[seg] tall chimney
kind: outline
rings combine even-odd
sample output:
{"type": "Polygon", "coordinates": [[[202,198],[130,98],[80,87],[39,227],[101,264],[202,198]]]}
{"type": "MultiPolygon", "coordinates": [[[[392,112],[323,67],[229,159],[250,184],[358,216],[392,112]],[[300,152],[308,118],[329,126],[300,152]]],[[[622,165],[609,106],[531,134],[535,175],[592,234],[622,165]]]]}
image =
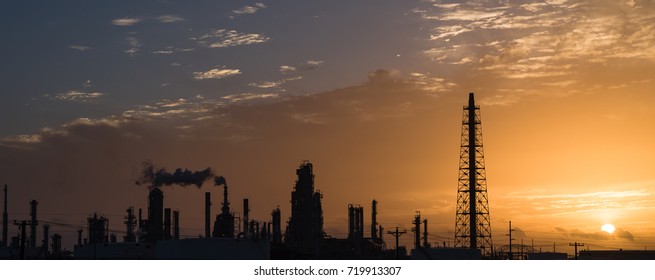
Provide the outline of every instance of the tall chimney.
{"type": "Polygon", "coordinates": [[[364,235],[364,208],[360,206],[359,209],[358,216],[358,237],[359,239],[363,239],[364,235]]]}
{"type": "Polygon", "coordinates": [[[7,197],[7,186],[5,183],[4,188],[4,202],[3,219],[2,240],[2,247],[7,247],[8,241],[7,242],[8,236],[8,226],[7,197]]]}
{"type": "Polygon", "coordinates": [[[423,222],[424,227],[423,232],[423,246],[427,248],[429,248],[430,247],[428,239],[428,220],[426,219],[424,219],[423,222]]]}
{"type": "Polygon", "coordinates": [[[38,226],[37,217],[37,208],[38,202],[35,200],[30,201],[31,211],[30,217],[31,215],[30,234],[30,247],[36,247],[36,242],[37,236],[36,238],[37,232],[37,224],[38,226]]]}
{"type": "Polygon", "coordinates": [[[148,223],[148,238],[147,238],[149,242],[155,242],[163,239],[163,234],[163,192],[158,188],[153,188],[149,195],[148,223]]]}
{"type": "Polygon", "coordinates": [[[174,223],[173,230],[173,239],[178,240],[180,236],[179,235],[180,232],[178,231],[180,230],[179,225],[179,212],[180,211],[176,210],[174,211],[173,212],[173,225],[174,223]]]}
{"type": "Polygon", "coordinates": [[[348,223],[349,221],[348,228],[348,237],[349,239],[353,239],[355,236],[355,210],[353,205],[349,203],[348,208],[348,223]]]}
{"type": "Polygon", "coordinates": [[[168,240],[172,239],[171,232],[171,209],[169,208],[165,208],[164,211],[164,240],[168,240]]]}
{"type": "Polygon", "coordinates": [[[244,222],[244,234],[247,239],[249,236],[249,220],[248,215],[249,211],[248,200],[246,197],[244,200],[243,198],[243,204],[244,222]]]}
{"type": "Polygon", "coordinates": [[[44,253],[44,257],[46,260],[49,256],[49,228],[50,226],[48,224],[44,224],[43,227],[43,238],[42,243],[44,253]]]}
{"type": "Polygon", "coordinates": [[[205,238],[209,238],[211,237],[210,232],[210,226],[211,206],[211,193],[209,192],[205,192],[205,238]]]}
{"type": "Polygon", "coordinates": [[[371,231],[371,239],[375,241],[378,237],[377,236],[377,211],[377,202],[378,201],[374,200],[372,202],[372,212],[371,231]]]}
{"type": "Polygon", "coordinates": [[[415,234],[415,249],[419,249],[421,247],[420,240],[420,227],[421,223],[420,218],[420,213],[417,212],[416,216],[415,214],[415,219],[413,223],[415,226],[414,230],[415,234]]]}

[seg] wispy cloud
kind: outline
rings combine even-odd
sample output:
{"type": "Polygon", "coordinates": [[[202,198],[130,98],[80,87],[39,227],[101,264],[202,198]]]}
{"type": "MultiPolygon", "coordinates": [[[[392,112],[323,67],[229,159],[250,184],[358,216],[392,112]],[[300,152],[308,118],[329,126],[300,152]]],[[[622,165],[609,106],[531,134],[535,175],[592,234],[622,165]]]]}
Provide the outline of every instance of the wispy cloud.
{"type": "Polygon", "coordinates": [[[269,41],[270,37],[265,36],[261,34],[251,33],[241,33],[235,30],[220,29],[214,30],[197,38],[191,38],[192,40],[196,40],[200,44],[212,48],[222,48],[254,44],[264,43],[269,41]]]}
{"type": "Polygon", "coordinates": [[[253,6],[245,6],[239,9],[235,10],[232,11],[233,15],[229,17],[232,18],[234,18],[235,14],[236,16],[240,15],[249,14],[253,14],[257,12],[257,11],[261,9],[266,8],[266,5],[262,3],[257,3],[253,6]]]}
{"type": "Polygon", "coordinates": [[[298,80],[302,79],[302,76],[297,76],[295,77],[287,78],[276,81],[267,81],[256,83],[250,83],[249,86],[267,89],[272,88],[277,88],[290,81],[298,80]]]}
{"type": "Polygon", "coordinates": [[[91,50],[92,48],[87,46],[81,45],[69,45],[68,47],[72,49],[78,50],[80,51],[84,51],[91,50]]]}
{"type": "Polygon", "coordinates": [[[123,51],[126,53],[130,55],[134,55],[138,53],[142,45],[138,38],[134,37],[126,37],[125,40],[129,48],[123,51]]]}
{"type": "Polygon", "coordinates": [[[182,17],[175,15],[162,15],[157,17],[157,20],[163,23],[172,23],[177,22],[184,21],[186,20],[182,17]]]}
{"type": "Polygon", "coordinates": [[[241,71],[238,69],[216,68],[201,72],[194,72],[194,79],[198,80],[213,79],[220,79],[241,74],[241,71]]]}
{"type": "Polygon", "coordinates": [[[60,93],[52,97],[56,100],[64,101],[81,102],[85,103],[86,102],[90,102],[95,100],[101,97],[106,95],[106,94],[98,92],[86,92],[76,91],[72,90],[74,91],[69,91],[64,93],[60,93]]]}
{"type": "Polygon", "coordinates": [[[419,9],[412,10],[434,27],[428,31],[427,38],[433,46],[423,52],[437,63],[464,65],[470,67],[472,73],[478,71],[503,78],[516,79],[533,79],[556,86],[583,86],[578,83],[554,84],[562,77],[577,73],[580,68],[619,59],[655,59],[655,16],[645,7],[629,1],[573,1],[556,0],[534,3],[506,3],[494,1],[479,1],[455,4],[430,3],[419,9]]]}
{"type": "Polygon", "coordinates": [[[241,94],[236,94],[228,95],[221,98],[231,101],[229,102],[235,102],[250,101],[260,99],[273,99],[278,98],[281,96],[279,94],[275,93],[239,93],[241,94]]]}
{"type": "Polygon", "coordinates": [[[290,74],[303,71],[310,71],[315,69],[322,65],[326,61],[320,60],[306,60],[304,62],[294,66],[288,65],[282,65],[279,69],[280,73],[285,74],[290,74]]]}
{"type": "Polygon", "coordinates": [[[140,22],[142,20],[138,18],[118,18],[113,20],[112,19],[112,24],[118,26],[131,26],[136,24],[140,22]]]}

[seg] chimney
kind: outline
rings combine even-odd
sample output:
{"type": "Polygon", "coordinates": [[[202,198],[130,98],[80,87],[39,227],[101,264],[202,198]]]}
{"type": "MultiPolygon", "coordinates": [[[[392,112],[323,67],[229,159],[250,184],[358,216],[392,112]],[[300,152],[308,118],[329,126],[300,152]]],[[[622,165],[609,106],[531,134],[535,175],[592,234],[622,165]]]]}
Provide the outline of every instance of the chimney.
{"type": "Polygon", "coordinates": [[[372,202],[372,210],[371,233],[371,239],[375,241],[378,237],[377,236],[377,202],[378,201],[374,200],[372,202]]]}
{"type": "Polygon", "coordinates": [[[44,224],[43,227],[43,235],[42,246],[44,253],[44,258],[47,259],[48,259],[49,255],[49,227],[51,227],[47,224],[44,224]]]}
{"type": "Polygon", "coordinates": [[[179,238],[179,229],[180,231],[179,224],[179,212],[180,211],[176,210],[174,211],[173,212],[173,225],[174,223],[173,230],[173,239],[178,240],[179,238]]]}
{"type": "Polygon", "coordinates": [[[421,223],[420,218],[420,214],[418,211],[416,215],[415,214],[415,219],[413,223],[415,226],[414,230],[415,234],[415,249],[419,249],[421,247],[420,240],[420,227],[421,223]]]}
{"type": "Polygon", "coordinates": [[[244,234],[247,239],[249,236],[249,220],[248,216],[249,210],[248,199],[246,198],[244,199],[243,200],[243,204],[244,222],[244,234]]]}
{"type": "Polygon", "coordinates": [[[348,208],[348,223],[349,221],[348,228],[348,237],[349,239],[353,239],[355,236],[355,210],[353,205],[349,203],[348,208]]]}
{"type": "Polygon", "coordinates": [[[153,188],[149,195],[148,221],[147,230],[148,242],[155,242],[163,239],[163,235],[163,197],[163,192],[158,188],[153,188]]]}
{"type": "Polygon", "coordinates": [[[424,227],[423,232],[423,241],[424,247],[428,248],[430,247],[428,239],[428,220],[426,219],[424,219],[423,222],[424,227]]]}
{"type": "Polygon", "coordinates": [[[171,209],[169,208],[165,208],[164,211],[164,240],[169,240],[172,238],[171,233],[171,209]]]}
{"type": "Polygon", "coordinates": [[[37,207],[38,203],[35,199],[30,202],[31,210],[30,214],[31,218],[30,231],[30,247],[36,247],[36,242],[37,236],[36,238],[37,232],[37,224],[38,226],[37,217],[37,207]]]}
{"type": "Polygon", "coordinates": [[[77,231],[78,235],[77,245],[82,245],[82,235],[83,231],[84,230],[80,229],[77,231]]]}
{"type": "Polygon", "coordinates": [[[211,206],[211,193],[209,192],[205,192],[205,238],[209,238],[211,237],[210,232],[210,226],[211,206]]]}
{"type": "Polygon", "coordinates": [[[358,223],[358,237],[359,239],[363,239],[364,235],[364,208],[360,206],[359,205],[359,209],[358,216],[359,214],[358,223]]]}
{"type": "Polygon", "coordinates": [[[8,216],[7,207],[8,209],[7,202],[7,186],[5,183],[4,188],[4,202],[3,219],[2,240],[1,248],[2,247],[7,247],[8,243],[7,238],[8,240],[8,216]]]}

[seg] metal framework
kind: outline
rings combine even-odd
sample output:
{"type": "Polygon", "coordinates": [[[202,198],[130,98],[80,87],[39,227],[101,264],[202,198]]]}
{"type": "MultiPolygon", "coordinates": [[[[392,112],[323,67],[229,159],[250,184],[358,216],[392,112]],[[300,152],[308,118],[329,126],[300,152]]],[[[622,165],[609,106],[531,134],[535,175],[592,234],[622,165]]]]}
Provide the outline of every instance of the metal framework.
{"type": "Polygon", "coordinates": [[[483,148],[480,109],[474,102],[474,94],[470,92],[468,106],[463,107],[463,114],[461,140],[459,168],[455,234],[454,247],[480,248],[482,255],[490,255],[493,249],[492,242],[489,209],[483,148]]]}

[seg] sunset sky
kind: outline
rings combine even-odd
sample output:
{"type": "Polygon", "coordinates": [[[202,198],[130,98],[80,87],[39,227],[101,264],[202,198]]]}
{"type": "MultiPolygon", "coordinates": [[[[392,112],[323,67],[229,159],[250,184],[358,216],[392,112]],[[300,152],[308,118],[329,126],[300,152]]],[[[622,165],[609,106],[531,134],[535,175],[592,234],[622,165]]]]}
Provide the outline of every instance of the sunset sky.
{"type": "MultiPolygon", "coordinates": [[[[431,242],[453,242],[461,123],[469,92],[474,92],[481,111],[493,242],[496,247],[507,245],[508,223],[511,219],[516,240],[552,251],[554,241],[558,251],[573,253],[568,242],[583,242],[592,249],[655,249],[655,93],[655,1],[624,0],[468,1],[192,1],[15,1],[0,3],[0,36],[0,183],[10,185],[9,220],[28,218],[30,199],[39,200],[39,219],[82,226],[94,211],[108,216],[111,230],[124,230],[123,218],[126,207],[147,208],[147,188],[134,183],[145,159],[170,170],[180,167],[199,170],[210,167],[228,180],[232,210],[240,213],[242,198],[250,198],[251,218],[268,222],[272,210],[279,205],[284,223],[288,219],[296,169],[303,159],[313,162],[317,188],[322,191],[325,229],[331,237],[347,236],[347,204],[364,205],[367,237],[369,228],[371,199],[378,200],[379,222],[387,231],[398,226],[409,230],[416,210],[428,219],[431,242]],[[611,235],[599,229],[608,222],[617,228],[611,235]]],[[[201,187],[164,187],[165,206],[181,211],[182,235],[195,237],[203,233],[203,192],[212,190],[214,214],[220,210],[221,190],[208,183],[201,187]]],[[[52,227],[51,232],[64,234],[64,246],[71,249],[75,229],[52,227]]],[[[391,235],[384,234],[388,245],[393,248],[391,235]]],[[[410,233],[402,241],[411,245],[410,233]]],[[[11,225],[10,236],[18,231],[11,225]]]]}

